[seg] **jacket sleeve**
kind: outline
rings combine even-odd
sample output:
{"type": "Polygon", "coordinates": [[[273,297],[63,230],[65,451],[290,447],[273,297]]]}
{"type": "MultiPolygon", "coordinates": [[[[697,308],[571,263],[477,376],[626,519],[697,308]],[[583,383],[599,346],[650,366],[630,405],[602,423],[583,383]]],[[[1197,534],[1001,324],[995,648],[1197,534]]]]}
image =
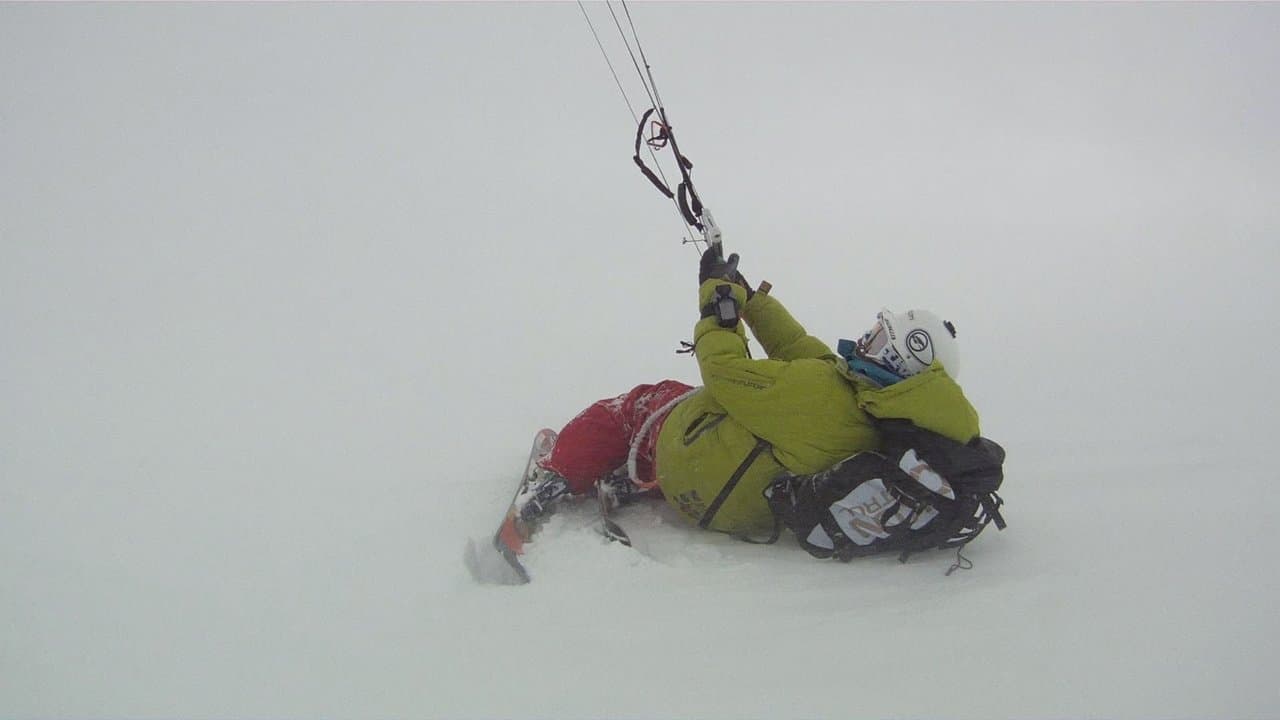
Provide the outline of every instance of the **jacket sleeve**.
{"type": "MultiPolygon", "coordinates": [[[[705,358],[714,356],[728,359],[737,358],[751,360],[746,344],[746,334],[741,321],[733,328],[722,328],[715,317],[702,317],[695,326],[694,333],[695,353],[705,376],[705,358]]],[[[716,289],[720,286],[728,284],[740,309],[747,305],[745,288],[721,279],[710,279],[702,284],[699,291],[699,310],[706,307],[716,298],[716,289]]]]}
{"type": "Polygon", "coordinates": [[[887,387],[859,392],[858,402],[863,411],[879,419],[908,419],[918,426],[962,443],[980,435],[980,426],[978,413],[965,397],[961,388],[940,365],[935,365],[923,372],[887,387]]]}
{"type": "MultiPolygon", "coordinates": [[[[759,436],[767,423],[769,396],[779,374],[786,363],[778,360],[756,360],[750,358],[747,348],[746,334],[741,322],[734,328],[722,328],[714,317],[705,317],[697,323],[694,330],[695,352],[704,386],[717,402],[759,436]]],[[[700,307],[705,307],[715,296],[716,287],[727,283],[713,278],[702,285],[700,291],[700,307]]],[[[746,302],[746,289],[737,285],[731,285],[733,295],[741,308],[746,302]]]]}
{"type": "MultiPolygon", "coordinates": [[[[873,447],[877,438],[864,413],[858,409],[855,387],[832,369],[838,365],[835,356],[809,337],[809,352],[830,357],[798,357],[792,360],[749,358],[745,334],[740,322],[736,328],[721,328],[714,318],[704,318],[695,326],[695,351],[706,395],[742,428],[771,444],[773,457],[793,472],[815,472],[849,454],[851,441],[863,447],[873,447]]],[[[797,332],[790,342],[779,343],[784,355],[800,354],[806,346],[804,333],[791,321],[797,332]]],[[[722,280],[703,284],[700,294],[703,305],[710,301],[722,280]]],[[[733,295],[741,302],[745,299],[746,289],[734,285],[733,295]]],[[[751,301],[754,305],[763,295],[757,294],[751,301]]]]}
{"type": "Polygon", "coordinates": [[[742,314],[753,334],[761,344],[769,358],[787,361],[808,358],[819,358],[835,355],[826,343],[808,334],[779,301],[766,293],[756,293],[745,306],[742,314]]]}

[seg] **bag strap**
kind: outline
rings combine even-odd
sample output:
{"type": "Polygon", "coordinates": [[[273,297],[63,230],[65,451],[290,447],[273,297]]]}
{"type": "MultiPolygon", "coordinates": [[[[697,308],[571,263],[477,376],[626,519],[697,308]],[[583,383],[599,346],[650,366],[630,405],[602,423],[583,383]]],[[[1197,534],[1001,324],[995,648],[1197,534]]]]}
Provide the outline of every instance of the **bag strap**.
{"type": "Polygon", "coordinates": [[[742,478],[761,453],[772,446],[766,441],[758,437],[755,445],[722,488],[704,513],[698,523],[701,528],[707,529],[723,504],[736,488],[742,478]]]}

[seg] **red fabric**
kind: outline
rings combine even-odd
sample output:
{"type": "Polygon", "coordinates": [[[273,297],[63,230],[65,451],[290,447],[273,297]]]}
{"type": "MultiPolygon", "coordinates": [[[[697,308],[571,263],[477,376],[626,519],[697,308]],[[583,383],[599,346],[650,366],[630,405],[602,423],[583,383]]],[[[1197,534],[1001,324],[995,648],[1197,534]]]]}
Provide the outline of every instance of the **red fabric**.
{"type": "MultiPolygon", "coordinates": [[[[596,481],[626,464],[631,445],[646,421],[675,398],[691,390],[690,386],[670,379],[651,385],[641,385],[622,395],[596,402],[579,414],[561,430],[551,453],[540,464],[566,478],[573,493],[586,493],[596,481]]],[[[638,452],[637,471],[641,481],[648,482],[654,479],[654,449],[663,418],[654,422],[646,432],[638,452]]]]}

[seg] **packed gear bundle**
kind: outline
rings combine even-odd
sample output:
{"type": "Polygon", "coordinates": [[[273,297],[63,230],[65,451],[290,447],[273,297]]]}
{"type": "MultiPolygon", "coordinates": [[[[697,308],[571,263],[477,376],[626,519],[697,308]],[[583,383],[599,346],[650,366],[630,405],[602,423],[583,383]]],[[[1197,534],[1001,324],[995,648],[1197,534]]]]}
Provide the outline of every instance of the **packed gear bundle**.
{"type": "Polygon", "coordinates": [[[1001,530],[1006,525],[999,511],[1002,501],[997,492],[1003,480],[1004,449],[989,439],[977,437],[965,445],[902,420],[881,421],[882,451],[858,453],[824,471],[809,475],[783,475],[764,491],[775,517],[774,542],[784,525],[795,534],[800,545],[815,557],[843,560],[896,551],[904,562],[911,553],[934,548],[957,548],[969,543],[992,521],[1001,530]]]}

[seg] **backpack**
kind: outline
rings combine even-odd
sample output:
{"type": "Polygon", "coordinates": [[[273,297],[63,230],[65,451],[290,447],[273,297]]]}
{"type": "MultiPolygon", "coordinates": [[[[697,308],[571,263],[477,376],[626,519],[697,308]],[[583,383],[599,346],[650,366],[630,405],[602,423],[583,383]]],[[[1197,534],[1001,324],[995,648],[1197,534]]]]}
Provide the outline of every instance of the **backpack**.
{"type": "Polygon", "coordinates": [[[845,560],[887,552],[898,552],[903,562],[911,553],[934,548],[959,548],[974,539],[992,521],[1001,531],[1007,526],[999,510],[1003,503],[997,492],[1003,480],[1004,449],[989,439],[977,437],[965,445],[919,427],[906,420],[881,421],[882,446],[879,452],[859,452],[828,469],[811,475],[782,475],[763,491],[775,518],[775,542],[783,525],[793,531],[802,547],[815,557],[845,560]]]}

